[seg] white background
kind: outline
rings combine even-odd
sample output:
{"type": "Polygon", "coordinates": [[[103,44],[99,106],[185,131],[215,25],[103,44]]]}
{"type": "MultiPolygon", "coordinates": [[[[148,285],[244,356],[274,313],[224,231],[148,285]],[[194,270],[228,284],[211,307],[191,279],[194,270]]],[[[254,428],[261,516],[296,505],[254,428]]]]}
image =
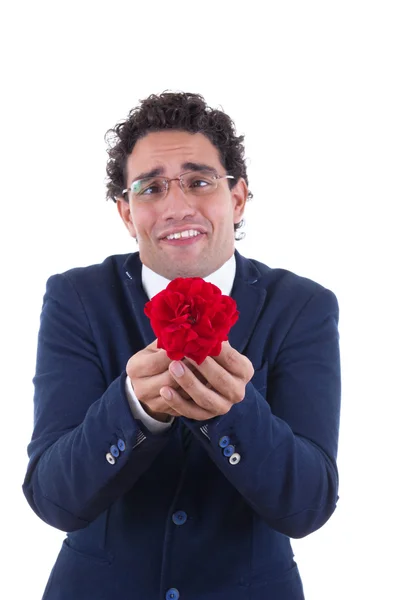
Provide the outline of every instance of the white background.
{"type": "Polygon", "coordinates": [[[108,255],[136,251],[136,245],[125,228],[113,203],[105,201],[105,132],[147,95],[167,90],[200,92],[211,106],[222,107],[235,121],[238,133],[244,134],[252,200],[247,208],[246,239],[236,245],[242,254],[315,280],[334,291],[339,300],[343,392],[339,462],[340,498],[336,513],[321,530],[293,544],[308,600],[331,600],[339,598],[399,598],[398,563],[399,506],[396,491],[398,476],[399,329],[398,238],[400,123],[398,2],[377,1],[209,2],[88,2],[16,2],[1,9],[1,228],[1,424],[2,428],[1,525],[2,570],[0,597],[39,600],[64,535],[38,520],[20,491],[27,463],[26,449],[32,430],[33,377],[40,311],[47,278],[54,273],[104,260],[108,255]]]}

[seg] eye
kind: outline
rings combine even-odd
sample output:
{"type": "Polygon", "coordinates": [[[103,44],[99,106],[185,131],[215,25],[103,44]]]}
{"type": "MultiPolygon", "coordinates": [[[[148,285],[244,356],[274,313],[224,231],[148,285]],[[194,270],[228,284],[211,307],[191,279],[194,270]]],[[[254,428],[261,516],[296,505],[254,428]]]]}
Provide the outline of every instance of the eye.
{"type": "Polygon", "coordinates": [[[164,192],[164,181],[160,179],[153,179],[147,179],[139,180],[133,189],[133,193],[137,196],[161,196],[164,192]]]}
{"type": "Polygon", "coordinates": [[[197,173],[196,171],[192,173],[188,174],[187,184],[189,188],[198,191],[203,191],[215,187],[215,183],[214,179],[210,174],[202,172],[197,173]]]}
{"type": "Polygon", "coordinates": [[[139,195],[151,195],[158,194],[162,193],[163,190],[161,185],[156,184],[152,184],[142,189],[139,193],[139,195]]]}
{"type": "Polygon", "coordinates": [[[212,182],[205,180],[207,179],[201,179],[200,178],[192,180],[191,185],[191,187],[199,188],[200,187],[206,187],[212,184],[210,183],[212,182]]]}

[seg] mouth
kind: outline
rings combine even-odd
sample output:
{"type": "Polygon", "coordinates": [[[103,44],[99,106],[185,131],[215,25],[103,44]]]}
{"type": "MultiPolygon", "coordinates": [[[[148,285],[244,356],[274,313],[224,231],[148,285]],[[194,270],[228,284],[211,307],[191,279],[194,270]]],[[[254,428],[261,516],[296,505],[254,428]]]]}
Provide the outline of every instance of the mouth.
{"type": "Polygon", "coordinates": [[[192,245],[198,242],[206,233],[201,230],[197,228],[192,228],[184,230],[178,231],[174,231],[165,236],[160,238],[160,241],[166,244],[176,246],[185,246],[192,245]]]}
{"type": "Polygon", "coordinates": [[[202,239],[207,235],[204,233],[197,233],[197,235],[190,236],[170,237],[160,238],[160,242],[169,246],[185,246],[194,245],[198,243],[202,239]]]}

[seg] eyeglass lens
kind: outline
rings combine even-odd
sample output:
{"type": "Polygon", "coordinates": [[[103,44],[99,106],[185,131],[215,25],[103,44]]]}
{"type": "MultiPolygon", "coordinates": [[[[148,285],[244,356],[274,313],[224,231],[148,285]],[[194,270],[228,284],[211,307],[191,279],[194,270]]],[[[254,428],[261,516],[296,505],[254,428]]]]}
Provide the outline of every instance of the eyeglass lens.
{"type": "MultiPolygon", "coordinates": [[[[203,195],[211,192],[217,188],[218,180],[212,172],[193,171],[181,175],[180,178],[184,192],[199,195],[203,195]]],[[[164,196],[169,188],[170,182],[165,177],[153,177],[134,181],[129,192],[135,197],[158,199],[164,196]]]]}

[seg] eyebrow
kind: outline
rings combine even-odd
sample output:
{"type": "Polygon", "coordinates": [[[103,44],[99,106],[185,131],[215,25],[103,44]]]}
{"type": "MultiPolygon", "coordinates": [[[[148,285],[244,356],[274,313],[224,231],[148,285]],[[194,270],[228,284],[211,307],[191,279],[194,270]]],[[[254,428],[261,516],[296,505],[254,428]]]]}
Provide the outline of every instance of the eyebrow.
{"type": "MultiPolygon", "coordinates": [[[[218,175],[217,170],[213,167],[204,163],[186,162],[180,165],[183,172],[188,171],[207,171],[211,172],[216,175],[218,175]]],[[[157,167],[149,171],[143,172],[137,175],[132,181],[136,181],[144,178],[160,176],[165,174],[165,167],[157,167]]]]}

